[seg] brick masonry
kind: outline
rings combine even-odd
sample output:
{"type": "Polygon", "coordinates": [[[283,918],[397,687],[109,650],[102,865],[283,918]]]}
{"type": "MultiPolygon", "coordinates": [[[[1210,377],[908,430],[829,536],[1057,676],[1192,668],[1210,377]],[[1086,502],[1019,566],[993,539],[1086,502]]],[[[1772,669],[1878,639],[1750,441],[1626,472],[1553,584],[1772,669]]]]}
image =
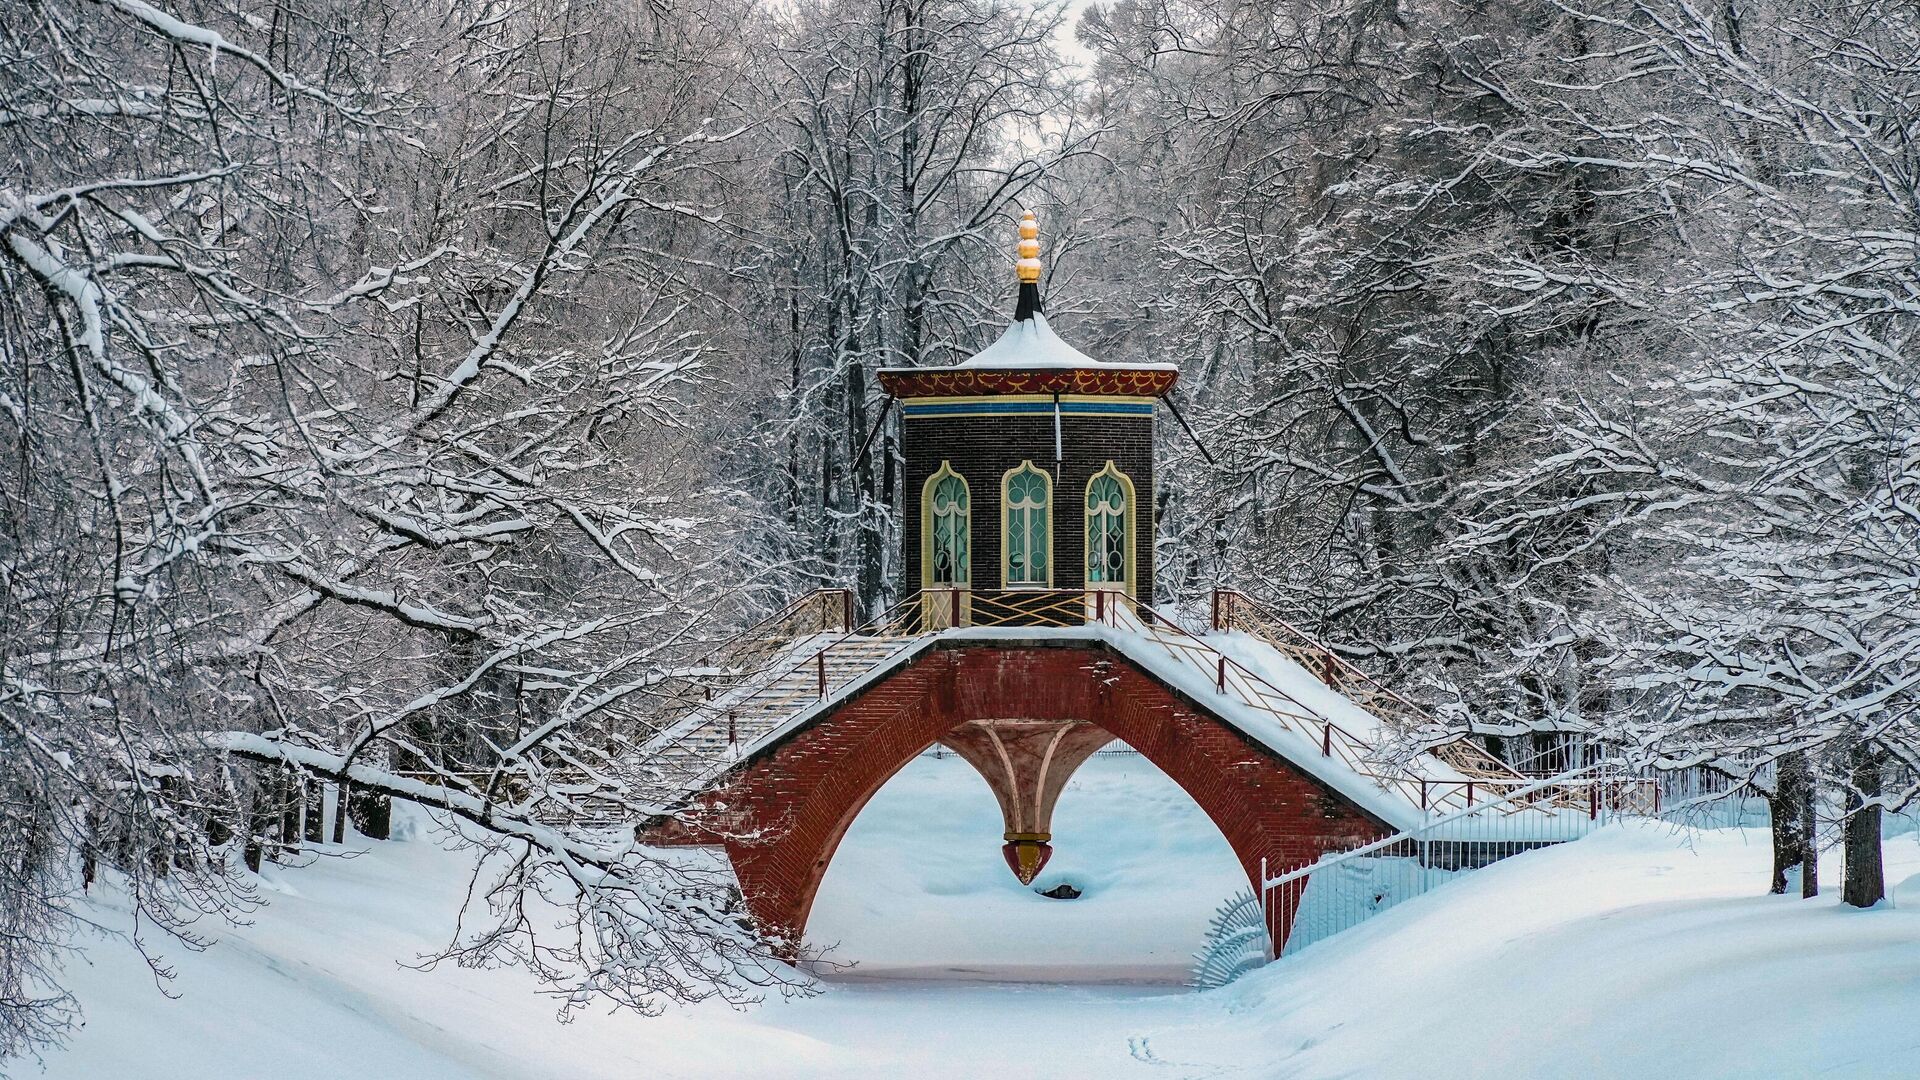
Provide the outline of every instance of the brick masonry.
{"type": "MultiPolygon", "coordinates": [[[[902,593],[922,589],[920,498],[927,480],[947,461],[968,481],[971,501],[972,588],[980,591],[1001,588],[1001,478],[1025,459],[1051,474],[1055,472],[1053,416],[1049,415],[996,416],[911,418],[903,422],[903,449],[908,514],[904,523],[902,593]]],[[[1136,502],[1134,520],[1137,596],[1152,602],[1155,494],[1152,416],[1068,416],[1062,417],[1060,475],[1054,476],[1053,588],[1083,589],[1085,573],[1085,493],[1088,482],[1110,460],[1134,482],[1136,502]]]]}
{"type": "MultiPolygon", "coordinates": [[[[1219,828],[1254,883],[1264,857],[1276,873],[1390,834],[1390,829],[1332,790],[1238,732],[1101,644],[1079,642],[1057,646],[965,643],[931,650],[797,732],[755,754],[704,795],[681,821],[722,839],[753,916],[769,938],[791,955],[801,940],[815,894],[839,841],[868,800],[900,768],[958,724],[985,719],[1083,719],[1093,721],[1141,753],[1184,789],[1219,828]]],[[[1283,944],[1294,914],[1290,901],[1273,911],[1273,941],[1283,944]]]]}

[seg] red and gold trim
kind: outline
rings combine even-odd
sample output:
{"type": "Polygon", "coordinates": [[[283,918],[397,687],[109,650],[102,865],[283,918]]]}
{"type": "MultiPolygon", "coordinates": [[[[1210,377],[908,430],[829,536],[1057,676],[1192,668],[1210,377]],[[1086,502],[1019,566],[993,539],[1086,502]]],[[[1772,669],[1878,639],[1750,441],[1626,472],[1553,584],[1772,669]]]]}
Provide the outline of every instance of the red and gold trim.
{"type": "Polygon", "coordinates": [[[884,369],[878,374],[885,390],[895,398],[992,396],[1014,394],[1067,394],[1136,397],[1161,397],[1170,391],[1179,373],[1171,368],[1102,367],[1098,368],[1040,368],[1020,369],[966,368],[884,369]]]}

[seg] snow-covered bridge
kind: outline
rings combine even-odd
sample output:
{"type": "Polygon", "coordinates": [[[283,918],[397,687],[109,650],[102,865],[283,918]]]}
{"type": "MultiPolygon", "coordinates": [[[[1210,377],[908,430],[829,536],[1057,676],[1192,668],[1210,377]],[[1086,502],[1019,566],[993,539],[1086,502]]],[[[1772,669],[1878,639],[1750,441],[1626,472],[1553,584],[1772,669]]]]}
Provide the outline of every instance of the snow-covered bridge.
{"type": "MultiPolygon", "coordinates": [[[[1569,838],[1624,791],[1591,783],[1537,786],[1468,743],[1452,742],[1396,757],[1419,712],[1234,592],[1215,594],[1210,622],[1195,630],[1128,598],[1099,590],[1024,591],[1011,598],[976,595],[956,620],[954,592],[931,589],[858,626],[818,630],[848,609],[846,594],[831,590],[808,597],[749,638],[770,662],[657,735],[634,756],[649,772],[640,779],[674,808],[642,828],[641,839],[655,844],[707,844],[725,848],[753,914],[767,933],[793,946],[800,941],[815,892],[842,836],[871,796],[914,757],[938,742],[972,763],[1001,802],[1008,867],[1030,882],[1049,856],[1053,805],[1076,766],[1114,739],[1139,752],[1185,790],[1223,833],[1259,894],[1275,876],[1484,807],[1447,857],[1454,865],[1492,858],[1461,848],[1498,843],[1501,852],[1569,838]]],[[[1267,911],[1271,941],[1285,943],[1300,891],[1279,890],[1267,911]]]]}
{"type": "Polygon", "coordinates": [[[971,762],[1000,799],[1008,868],[1029,883],[1049,857],[1053,804],[1077,765],[1116,738],[1139,752],[1193,796],[1232,846],[1263,905],[1271,942],[1284,943],[1300,898],[1301,869],[1351,849],[1395,851],[1400,838],[1419,835],[1418,859],[1473,866],[1518,847],[1568,838],[1622,792],[1599,784],[1538,786],[1443,728],[1308,637],[1231,590],[1213,593],[1204,624],[1192,629],[1150,605],[1155,593],[1155,417],[1179,377],[1172,364],[1098,362],[1060,340],[1041,311],[1038,227],[1031,214],[1021,223],[1016,318],[998,342],[956,367],[884,369],[880,378],[902,414],[900,463],[907,496],[898,605],[859,621],[860,598],[839,590],[813,594],[747,637],[730,682],[632,754],[632,770],[668,810],[641,827],[644,841],[723,845],[762,929],[797,949],[815,891],[843,833],[878,787],[916,755],[938,742],[971,762]],[[1450,833],[1463,811],[1478,808],[1467,832],[1450,833]]]}

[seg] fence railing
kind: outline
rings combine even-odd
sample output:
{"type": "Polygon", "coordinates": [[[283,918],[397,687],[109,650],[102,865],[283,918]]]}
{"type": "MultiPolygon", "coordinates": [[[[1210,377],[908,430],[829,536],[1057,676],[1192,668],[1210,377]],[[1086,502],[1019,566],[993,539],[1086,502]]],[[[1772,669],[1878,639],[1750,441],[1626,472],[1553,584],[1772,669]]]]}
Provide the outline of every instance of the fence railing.
{"type": "MultiPolygon", "coordinates": [[[[1496,812],[1587,810],[1591,792],[1553,789],[1530,793],[1524,806],[1509,797],[1531,782],[1482,752],[1466,751],[1472,770],[1461,770],[1453,755],[1437,752],[1464,780],[1435,780],[1393,766],[1370,742],[1286,693],[1261,675],[1145,603],[1110,589],[980,590],[937,588],[911,594],[890,608],[805,650],[803,655],[742,680],[742,684],[766,688],[752,699],[761,712],[788,710],[796,713],[866,675],[879,658],[871,649],[874,641],[911,637],[937,629],[965,627],[1062,627],[1102,625],[1132,632],[1208,679],[1216,692],[1267,717],[1328,757],[1433,814],[1491,804],[1496,812]]],[[[698,704],[643,746],[643,752],[656,754],[692,743],[721,723],[734,728],[721,699],[698,704]]],[[[1257,606],[1237,593],[1223,592],[1216,597],[1216,617],[1244,630],[1257,606]]],[[[821,603],[852,605],[837,589],[802,598],[817,614],[821,603]]],[[[1260,624],[1284,627],[1294,640],[1310,640],[1277,619],[1260,624]]]]}
{"type": "MultiPolygon", "coordinates": [[[[706,695],[666,723],[641,748],[642,756],[657,756],[712,743],[712,733],[723,729],[730,745],[739,741],[729,695],[747,695],[758,714],[797,713],[867,675],[891,651],[874,646],[948,628],[1107,626],[1131,632],[1208,680],[1215,692],[1274,721],[1325,757],[1403,797],[1427,813],[1443,814],[1485,805],[1492,815],[1529,811],[1601,813],[1593,788],[1542,788],[1468,743],[1428,751],[1454,768],[1457,779],[1426,778],[1385,758],[1372,743],[1288,694],[1260,674],[1145,603],[1112,589],[980,590],[935,587],[915,594],[855,625],[852,595],[844,589],[812,592],[736,638],[728,675],[710,680],[706,695]],[[805,645],[779,642],[757,671],[737,662],[743,651],[783,633],[797,635],[805,645]]],[[[1319,671],[1334,671],[1345,686],[1379,685],[1240,594],[1224,590],[1215,595],[1215,625],[1248,631],[1295,656],[1318,649],[1319,671]]],[[[1627,796],[1610,793],[1605,799],[1610,807],[1627,796]]]]}
{"type": "MultiPolygon", "coordinates": [[[[1176,656],[1213,673],[1215,690],[1262,712],[1292,731],[1317,741],[1322,756],[1340,760],[1345,766],[1415,803],[1423,811],[1443,813],[1486,805],[1492,813],[1591,811],[1592,792],[1549,785],[1544,787],[1506,767],[1500,760],[1468,743],[1451,744],[1428,751],[1460,774],[1460,780],[1431,780],[1383,761],[1372,744],[1285,694],[1268,680],[1144,604],[1134,604],[1141,621],[1126,627],[1154,640],[1176,656]]],[[[1220,612],[1222,598],[1238,597],[1237,606],[1242,613],[1254,608],[1244,597],[1224,591],[1216,597],[1216,612],[1220,612]]],[[[1310,641],[1296,630],[1288,629],[1299,640],[1310,641]]],[[[1350,669],[1374,686],[1371,679],[1350,669]]]]}
{"type": "Polygon", "coordinates": [[[701,760],[703,746],[723,731],[726,744],[737,747],[739,738],[736,710],[748,700],[761,716],[797,713],[867,674],[884,657],[873,655],[872,648],[922,633],[921,595],[914,595],[856,625],[852,618],[851,594],[843,590],[823,590],[810,596],[846,594],[838,632],[813,633],[785,643],[772,655],[772,663],[699,702],[665,724],[637,749],[642,760],[674,762],[691,769],[673,777],[678,783],[693,783],[727,766],[725,760],[701,760]],[[782,660],[781,650],[791,654],[782,660]]]}
{"type": "Polygon", "coordinates": [[[854,625],[856,604],[852,589],[823,588],[813,590],[795,599],[783,608],[760,619],[745,629],[705,650],[704,659],[709,663],[723,662],[731,670],[752,669],[757,661],[771,657],[796,639],[823,633],[850,631],[854,625]]]}
{"type": "MultiPolygon", "coordinates": [[[[1410,736],[1421,731],[1444,731],[1444,725],[1423,707],[1392,690],[1303,631],[1236,589],[1215,589],[1212,595],[1211,620],[1215,631],[1239,631],[1261,639],[1351,701],[1410,736]]],[[[1458,741],[1434,747],[1431,752],[1464,774],[1507,780],[1516,772],[1491,753],[1471,743],[1458,741]]]]}
{"type": "Polygon", "coordinates": [[[1263,859],[1260,901],[1271,939],[1280,954],[1291,953],[1354,926],[1398,904],[1474,870],[1523,851],[1577,839],[1612,821],[1657,813],[1657,799],[1648,802],[1643,792],[1658,790],[1642,778],[1587,774],[1589,769],[1528,783],[1495,799],[1426,821],[1413,828],[1270,875],[1269,864],[1263,859]],[[1587,792],[1587,812],[1558,814],[1550,834],[1533,825],[1520,837],[1511,826],[1514,812],[1538,807],[1541,794],[1570,790],[1587,792]]]}
{"type": "Polygon", "coordinates": [[[925,589],[918,594],[919,616],[916,632],[972,627],[1067,627],[1111,622],[1113,613],[1135,603],[1119,589],[1058,589],[1052,588],[982,589],[948,586],[925,589]]]}

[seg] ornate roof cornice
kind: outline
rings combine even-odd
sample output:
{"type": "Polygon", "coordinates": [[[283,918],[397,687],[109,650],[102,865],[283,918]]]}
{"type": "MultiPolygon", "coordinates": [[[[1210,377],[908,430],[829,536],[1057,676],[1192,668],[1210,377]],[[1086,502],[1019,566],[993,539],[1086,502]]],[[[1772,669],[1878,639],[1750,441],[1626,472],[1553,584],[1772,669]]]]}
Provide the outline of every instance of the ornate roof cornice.
{"type": "Polygon", "coordinates": [[[1172,389],[1179,372],[1170,366],[1132,367],[1102,364],[1089,367],[983,368],[956,367],[882,369],[878,375],[885,390],[896,398],[992,396],[1015,394],[1071,394],[1161,398],[1172,389]]]}

